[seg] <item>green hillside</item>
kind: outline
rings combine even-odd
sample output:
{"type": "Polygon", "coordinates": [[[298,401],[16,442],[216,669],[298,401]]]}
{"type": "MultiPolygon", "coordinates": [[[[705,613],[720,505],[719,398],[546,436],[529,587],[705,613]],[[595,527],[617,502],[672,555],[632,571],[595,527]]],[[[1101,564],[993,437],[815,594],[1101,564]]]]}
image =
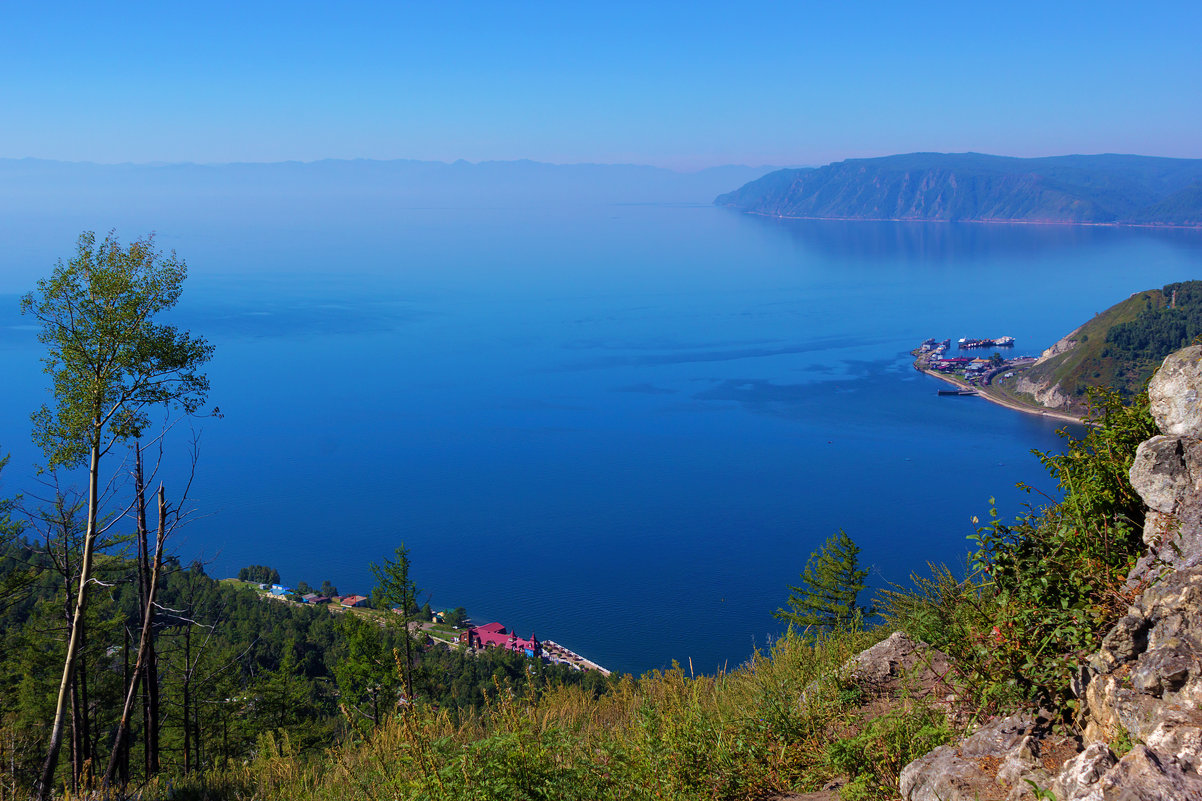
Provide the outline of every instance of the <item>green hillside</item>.
{"type": "Polygon", "coordinates": [[[1036,364],[1011,380],[1016,391],[1032,396],[1042,404],[1080,414],[1085,411],[1088,386],[1111,387],[1127,398],[1140,393],[1156,368],[1169,353],[1189,344],[1202,333],[1202,281],[1189,281],[1137,293],[1099,314],[1068,335],[1045,353],[1036,364]]]}

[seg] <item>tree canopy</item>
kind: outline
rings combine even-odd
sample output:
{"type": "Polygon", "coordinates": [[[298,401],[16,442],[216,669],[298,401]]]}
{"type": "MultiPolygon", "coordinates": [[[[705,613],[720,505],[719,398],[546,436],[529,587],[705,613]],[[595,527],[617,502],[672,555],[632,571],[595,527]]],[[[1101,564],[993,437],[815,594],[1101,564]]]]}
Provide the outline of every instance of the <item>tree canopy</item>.
{"type": "Polygon", "coordinates": [[[874,609],[858,606],[858,596],[866,587],[867,569],[860,569],[858,560],[860,549],[844,530],[838,530],[822,547],[811,554],[801,575],[802,583],[797,586],[791,586],[786,608],[779,609],[773,614],[777,618],[801,627],[827,631],[852,624],[866,616],[874,614],[874,609]]]}

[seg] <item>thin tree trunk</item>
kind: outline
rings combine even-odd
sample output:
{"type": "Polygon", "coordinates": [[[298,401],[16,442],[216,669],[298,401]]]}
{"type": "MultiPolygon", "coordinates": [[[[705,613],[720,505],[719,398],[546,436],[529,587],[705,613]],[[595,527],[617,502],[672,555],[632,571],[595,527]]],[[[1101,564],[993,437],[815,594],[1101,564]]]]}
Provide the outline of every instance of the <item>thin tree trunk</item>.
{"type": "MultiPolygon", "coordinates": [[[[120,745],[120,780],[123,787],[128,784],[129,776],[129,762],[130,740],[128,728],[123,729],[119,728],[117,741],[120,745]]],[[[123,689],[127,692],[133,692],[138,684],[131,675],[129,661],[130,635],[128,626],[123,626],[124,641],[123,654],[123,689]]]]}
{"type": "Polygon", "coordinates": [[[134,680],[129,682],[122,714],[104,777],[104,787],[109,787],[112,783],[123,741],[128,730],[138,683],[137,679],[146,666],[147,644],[151,638],[154,615],[154,606],[162,562],[163,547],[166,535],[166,506],[164,489],[160,486],[158,490],[158,505],[159,521],[156,542],[154,564],[147,590],[147,603],[143,610],[143,620],[137,658],[134,668],[134,680]]]}
{"type": "MultiPolygon", "coordinates": [[[[78,790],[82,774],[83,752],[84,748],[81,739],[83,729],[78,688],[78,676],[73,676],[70,688],[71,726],[70,757],[71,772],[70,787],[73,793],[78,790]]],[[[64,582],[65,588],[64,619],[69,642],[73,619],[74,599],[72,591],[69,556],[70,549],[69,532],[64,526],[64,582]]]]}
{"type": "Polygon", "coordinates": [[[77,682],[73,679],[70,691],[71,717],[71,727],[70,756],[71,772],[70,787],[73,793],[78,790],[82,774],[82,761],[83,746],[81,742],[82,722],[79,707],[79,698],[77,682]]]}
{"type": "Polygon", "coordinates": [[[183,714],[184,742],[183,746],[184,754],[184,772],[186,776],[191,770],[191,732],[189,712],[191,696],[190,692],[191,672],[190,666],[191,662],[190,653],[191,625],[185,629],[185,644],[184,673],[182,690],[183,694],[183,714]]]}
{"type": "MultiPolygon", "coordinates": [[[[147,779],[159,772],[159,689],[153,620],[150,635],[145,643],[146,661],[141,676],[143,687],[144,748],[145,772],[147,779]]],[[[148,540],[148,528],[141,444],[135,443],[135,456],[136,522],[137,530],[139,574],[139,592],[140,608],[145,609],[153,604],[147,604],[146,597],[151,581],[151,570],[148,540]]]]}
{"type": "Polygon", "coordinates": [[[80,694],[82,761],[83,771],[80,781],[86,786],[90,785],[94,775],[94,757],[96,750],[92,735],[91,719],[87,679],[87,631],[82,619],[79,623],[81,629],[79,643],[78,663],[75,670],[79,686],[80,694]]]}
{"type": "Polygon", "coordinates": [[[69,688],[74,673],[76,657],[80,643],[84,613],[86,609],[88,585],[91,575],[93,551],[95,542],[99,497],[98,477],[100,446],[98,430],[100,421],[97,417],[94,421],[97,430],[90,448],[88,517],[80,571],[79,586],[64,666],[57,699],[55,715],[47,752],[36,789],[38,801],[47,801],[51,793],[62,742],[64,715],[69,688]]]}

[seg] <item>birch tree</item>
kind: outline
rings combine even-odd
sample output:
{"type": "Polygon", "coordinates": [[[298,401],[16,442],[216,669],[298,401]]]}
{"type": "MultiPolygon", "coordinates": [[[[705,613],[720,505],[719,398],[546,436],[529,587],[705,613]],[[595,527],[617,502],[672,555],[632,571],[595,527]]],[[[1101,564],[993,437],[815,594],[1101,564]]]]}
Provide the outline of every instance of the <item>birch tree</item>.
{"type": "Polygon", "coordinates": [[[50,277],[39,281],[36,290],[21,298],[21,310],[40,324],[39,340],[46,346],[45,371],[51,378],[54,402],[33,413],[35,443],[42,449],[50,468],[87,466],[88,494],[85,531],[73,617],[47,753],[36,790],[40,800],[50,797],[62,740],[64,711],[81,638],[100,519],[100,474],[102,462],[118,444],[139,437],[148,424],[151,408],[174,405],[189,415],[198,411],[206,400],[209,384],[200,369],[212,355],[212,347],[204,340],[155,319],[178,303],[188,268],[174,253],[159,252],[150,236],[122,246],[111,232],[98,244],[92,232],[80,235],[75,255],[69,262],[58,261],[50,277]]]}

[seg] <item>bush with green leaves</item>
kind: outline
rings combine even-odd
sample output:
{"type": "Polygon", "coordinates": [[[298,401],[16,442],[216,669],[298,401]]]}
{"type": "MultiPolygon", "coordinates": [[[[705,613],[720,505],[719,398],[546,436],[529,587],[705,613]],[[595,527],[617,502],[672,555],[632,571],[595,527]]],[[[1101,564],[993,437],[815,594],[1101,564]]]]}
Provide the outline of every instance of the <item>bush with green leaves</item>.
{"type": "Polygon", "coordinates": [[[1098,647],[1102,636],[1128,607],[1134,591],[1124,586],[1126,577],[1142,550],[1143,505],[1127,475],[1139,444],[1156,433],[1145,392],[1126,404],[1117,392],[1091,389],[1093,421],[1080,440],[1061,432],[1066,444],[1063,454],[1036,453],[1059,485],[1064,497],[1007,523],[992,509],[991,518],[973,537],[977,544],[966,579],[958,580],[944,568],[935,569],[931,578],[917,580],[912,591],[889,590],[881,597],[885,620],[948,651],[961,667],[963,680],[984,710],[995,710],[1033,701],[1072,710],[1077,706],[1068,686],[1082,659],[1098,647]]]}

